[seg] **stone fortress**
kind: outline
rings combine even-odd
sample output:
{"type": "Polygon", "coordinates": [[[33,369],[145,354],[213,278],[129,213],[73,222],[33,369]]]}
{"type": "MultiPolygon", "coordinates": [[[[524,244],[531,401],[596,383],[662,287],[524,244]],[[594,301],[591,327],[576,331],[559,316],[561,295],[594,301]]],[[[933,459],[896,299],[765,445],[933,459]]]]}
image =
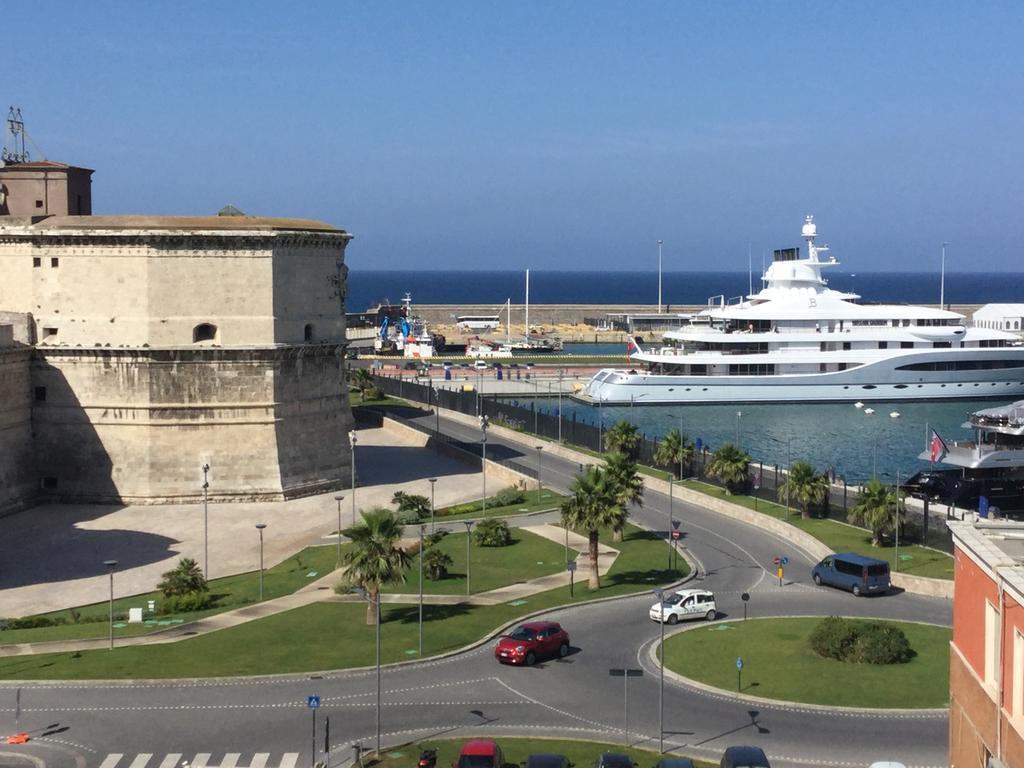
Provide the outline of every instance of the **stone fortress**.
{"type": "Polygon", "coordinates": [[[7,156],[0,180],[0,514],[51,501],[139,504],[193,501],[203,498],[204,464],[210,500],[281,500],[348,486],[352,466],[348,432],[353,426],[345,378],[345,248],[352,235],[319,221],[244,216],[230,207],[217,216],[91,216],[91,170],[7,156]]]}

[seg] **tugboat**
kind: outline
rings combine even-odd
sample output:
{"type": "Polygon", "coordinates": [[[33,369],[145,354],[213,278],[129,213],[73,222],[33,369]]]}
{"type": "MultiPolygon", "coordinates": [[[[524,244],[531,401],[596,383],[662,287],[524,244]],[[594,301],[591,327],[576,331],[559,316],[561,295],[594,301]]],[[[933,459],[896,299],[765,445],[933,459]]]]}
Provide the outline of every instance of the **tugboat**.
{"type": "Polygon", "coordinates": [[[919,473],[909,480],[906,487],[915,495],[936,499],[963,508],[975,509],[982,515],[1005,513],[1009,517],[1024,517],[1024,399],[1005,406],[980,410],[970,415],[962,427],[975,432],[974,440],[945,441],[932,429],[928,448],[917,457],[935,463],[953,465],[957,469],[927,470],[919,473]]]}
{"type": "Polygon", "coordinates": [[[445,339],[442,335],[429,333],[425,319],[413,316],[411,294],[407,292],[403,298],[401,307],[389,304],[378,307],[378,332],[374,342],[375,353],[379,355],[393,355],[416,359],[433,357],[436,353],[436,348],[445,346],[445,339]]]}

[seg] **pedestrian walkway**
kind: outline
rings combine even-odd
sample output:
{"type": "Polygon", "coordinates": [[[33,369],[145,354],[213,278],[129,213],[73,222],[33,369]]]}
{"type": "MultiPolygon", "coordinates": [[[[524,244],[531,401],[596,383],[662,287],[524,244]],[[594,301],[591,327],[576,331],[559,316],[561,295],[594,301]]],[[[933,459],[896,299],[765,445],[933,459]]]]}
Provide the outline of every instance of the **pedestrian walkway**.
{"type": "Polygon", "coordinates": [[[179,768],[183,766],[190,768],[296,768],[300,753],[289,752],[281,755],[279,759],[272,759],[271,753],[256,753],[247,761],[242,761],[243,753],[225,753],[222,759],[213,762],[213,753],[196,753],[190,757],[183,753],[168,753],[161,756],[150,753],[139,753],[131,756],[121,753],[108,753],[100,764],[100,768],[179,768]]]}
{"type": "MultiPolygon", "coordinates": [[[[335,570],[291,594],[211,616],[164,630],[143,635],[115,638],[116,647],[157,645],[177,642],[260,619],[319,602],[361,602],[359,595],[338,595],[332,590],[342,573],[335,570]]],[[[452,605],[459,604],[483,606],[506,603],[569,584],[571,577],[568,570],[472,595],[423,595],[423,603],[430,605],[452,605]]],[[[70,652],[108,648],[109,638],[0,645],[0,657],[59,652],[70,652]]],[[[575,552],[581,575],[589,572],[587,553],[588,541],[585,537],[555,525],[545,524],[520,527],[524,530],[560,543],[568,541],[568,547],[575,552]]],[[[598,568],[602,576],[607,573],[618,554],[618,550],[602,544],[599,549],[598,568]]],[[[419,594],[383,594],[382,603],[417,603],[419,594]]]]}

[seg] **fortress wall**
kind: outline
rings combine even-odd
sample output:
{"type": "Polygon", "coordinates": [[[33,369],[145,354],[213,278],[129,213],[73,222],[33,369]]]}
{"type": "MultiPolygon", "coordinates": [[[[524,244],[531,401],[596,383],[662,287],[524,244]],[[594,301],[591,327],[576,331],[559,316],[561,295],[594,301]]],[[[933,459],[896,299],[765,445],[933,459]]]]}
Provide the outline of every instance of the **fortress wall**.
{"type": "MultiPolygon", "coordinates": [[[[7,345],[0,345],[0,458],[0,515],[14,512],[31,505],[37,494],[37,481],[33,465],[32,430],[32,418],[31,414],[33,391],[30,376],[31,349],[8,341],[7,345]]],[[[5,325],[0,328],[12,331],[11,326],[5,325]]]]}

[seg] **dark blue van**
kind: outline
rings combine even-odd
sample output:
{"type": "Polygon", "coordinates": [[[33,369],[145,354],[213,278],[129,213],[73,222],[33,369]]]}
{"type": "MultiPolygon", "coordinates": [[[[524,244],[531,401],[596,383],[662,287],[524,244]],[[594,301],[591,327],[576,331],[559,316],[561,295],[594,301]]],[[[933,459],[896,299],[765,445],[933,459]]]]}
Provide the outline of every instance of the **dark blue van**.
{"type": "Polygon", "coordinates": [[[826,557],[812,569],[812,577],[816,585],[826,584],[851,591],[855,597],[866,594],[887,592],[891,587],[889,564],[885,561],[852,553],[840,553],[826,557]]]}

